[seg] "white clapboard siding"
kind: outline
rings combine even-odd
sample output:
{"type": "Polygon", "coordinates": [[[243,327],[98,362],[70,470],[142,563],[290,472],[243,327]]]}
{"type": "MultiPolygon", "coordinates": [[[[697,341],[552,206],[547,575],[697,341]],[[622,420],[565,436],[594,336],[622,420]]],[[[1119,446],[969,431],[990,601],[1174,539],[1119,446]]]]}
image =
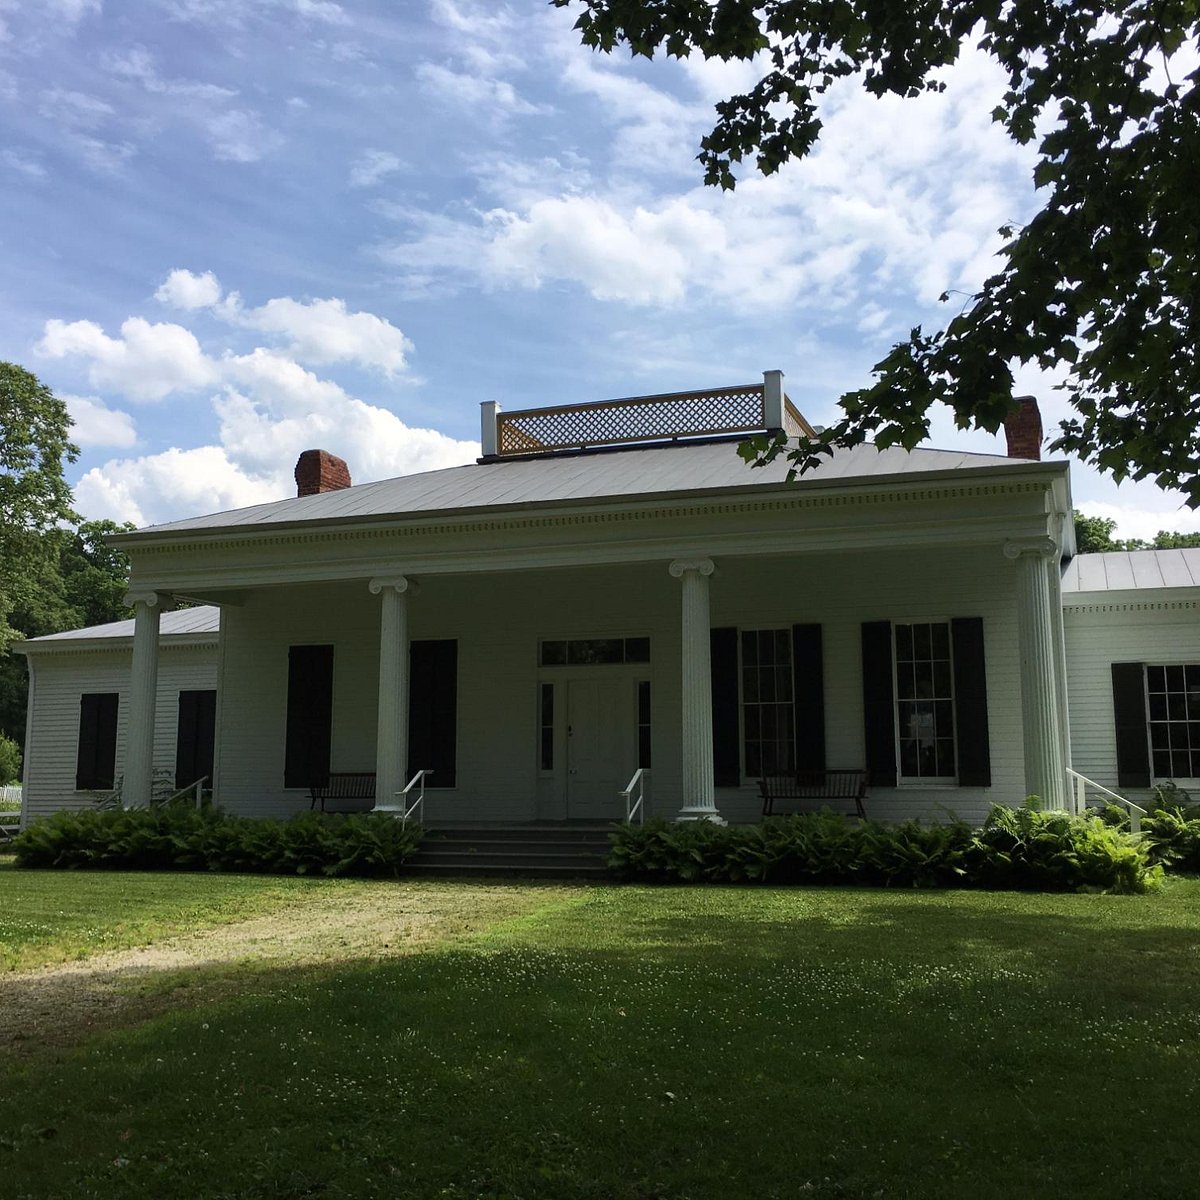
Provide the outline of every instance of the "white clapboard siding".
{"type": "MultiPolygon", "coordinates": [[[[429,577],[409,600],[410,637],[458,639],[458,786],[429,793],[428,819],[512,821],[548,816],[555,784],[538,772],[537,683],[566,677],[536,665],[539,637],[650,636],[652,644],[653,750],[651,811],[670,816],[680,807],[680,583],[668,574],[665,560],[648,565],[429,577]]],[[[873,788],[869,811],[886,819],[955,815],[980,820],[991,802],[1019,803],[1024,794],[1016,623],[1016,567],[994,547],[720,560],[711,584],[712,624],[759,628],[818,622],[824,632],[828,761],[831,767],[863,767],[860,623],[872,620],[946,620],[955,616],[984,618],[993,784],[990,788],[873,788]]],[[[239,813],[280,816],[309,807],[307,791],[282,788],[289,645],[334,644],[333,770],[374,770],[380,600],[359,584],[300,586],[251,594],[244,606],[225,610],[218,773],[221,803],[239,813]]],[[[760,807],[753,783],[717,792],[719,809],[731,820],[754,820],[760,807]]]]}
{"type": "MultiPolygon", "coordinates": [[[[1064,610],[1073,769],[1107,788],[1118,788],[1111,668],[1117,662],[1167,663],[1200,663],[1200,600],[1156,597],[1153,592],[1131,592],[1069,602],[1064,610]]],[[[1134,798],[1143,793],[1120,789],[1134,798]]]]}
{"type": "MultiPolygon", "coordinates": [[[[124,768],[131,652],[127,642],[109,649],[39,652],[33,660],[33,715],[28,730],[24,775],[23,819],[28,821],[60,809],[83,809],[94,803],[98,793],[75,791],[81,696],[86,693],[118,692],[119,699],[115,772],[120,777],[124,768]]],[[[162,646],[159,658],[154,768],[174,772],[175,764],[179,691],[216,688],[217,651],[215,645],[162,646]]]]}

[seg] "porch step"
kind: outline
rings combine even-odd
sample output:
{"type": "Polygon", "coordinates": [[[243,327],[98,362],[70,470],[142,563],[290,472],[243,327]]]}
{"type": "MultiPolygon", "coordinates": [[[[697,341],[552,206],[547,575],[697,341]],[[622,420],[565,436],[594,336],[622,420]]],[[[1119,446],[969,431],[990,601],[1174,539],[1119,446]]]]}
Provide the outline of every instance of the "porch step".
{"type": "Polygon", "coordinates": [[[575,827],[560,825],[532,826],[510,826],[443,827],[428,830],[424,842],[409,864],[412,870],[420,874],[521,875],[548,877],[601,877],[605,875],[609,843],[608,826],[575,827]]]}

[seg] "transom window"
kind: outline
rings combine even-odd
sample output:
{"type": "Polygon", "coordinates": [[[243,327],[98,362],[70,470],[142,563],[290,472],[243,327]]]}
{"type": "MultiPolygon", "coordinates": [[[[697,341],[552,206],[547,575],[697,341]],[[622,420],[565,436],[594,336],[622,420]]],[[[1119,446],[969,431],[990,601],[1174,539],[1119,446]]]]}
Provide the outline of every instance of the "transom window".
{"type": "Polygon", "coordinates": [[[741,635],[741,658],[745,772],[752,777],[792,773],[796,765],[791,629],[744,630],[741,635]]]}
{"type": "Polygon", "coordinates": [[[1154,776],[1158,778],[1200,778],[1200,664],[1146,666],[1146,678],[1150,743],[1154,776]]]}
{"type": "Polygon", "coordinates": [[[539,662],[542,667],[577,665],[607,665],[633,663],[648,663],[650,659],[650,639],[646,637],[549,640],[539,643],[539,662]]]}
{"type": "Polygon", "coordinates": [[[894,625],[898,738],[900,777],[951,780],[956,773],[953,682],[950,633],[948,623],[915,623],[894,625]]]}

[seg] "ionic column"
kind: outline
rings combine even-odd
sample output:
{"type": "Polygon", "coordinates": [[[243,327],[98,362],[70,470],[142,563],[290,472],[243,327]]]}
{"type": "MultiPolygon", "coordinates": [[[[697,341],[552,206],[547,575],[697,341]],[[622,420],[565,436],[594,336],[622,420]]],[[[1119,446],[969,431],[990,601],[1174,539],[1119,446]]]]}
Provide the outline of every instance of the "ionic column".
{"type": "Polygon", "coordinates": [[[1058,678],[1061,662],[1054,633],[1048,565],[1058,549],[1049,537],[1006,543],[1003,553],[1018,565],[1018,625],[1026,792],[1040,797],[1050,809],[1064,809],[1067,803],[1066,783],[1059,715],[1062,692],[1058,678]]]}
{"type": "Polygon", "coordinates": [[[681,821],[706,820],[724,823],[714,803],[709,586],[715,568],[711,559],[675,560],[669,566],[669,573],[682,582],[682,689],[681,706],[682,782],[684,805],[676,818],[681,821]]]}
{"type": "Polygon", "coordinates": [[[408,599],[415,591],[415,583],[402,576],[388,579],[374,579],[369,584],[370,592],[381,596],[379,683],[377,717],[376,799],[378,805],[391,805],[406,782],[408,729],[409,677],[408,599]]]}
{"type": "Polygon", "coordinates": [[[129,593],[124,601],[135,608],[135,624],[131,668],[122,793],[122,805],[127,808],[149,808],[152,797],[155,730],[157,699],[157,670],[161,612],[170,608],[172,597],[152,591],[129,593]]]}

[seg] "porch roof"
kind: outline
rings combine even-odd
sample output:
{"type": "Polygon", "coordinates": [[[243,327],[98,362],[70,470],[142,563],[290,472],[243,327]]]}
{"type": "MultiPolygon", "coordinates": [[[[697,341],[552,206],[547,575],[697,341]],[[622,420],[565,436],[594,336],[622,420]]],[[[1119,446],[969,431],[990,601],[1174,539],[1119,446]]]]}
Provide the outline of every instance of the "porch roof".
{"type": "Polygon", "coordinates": [[[1063,593],[1086,593],[1200,587],[1200,548],[1183,548],[1108,552],[1077,555],[1066,568],[1062,580],[1063,593]]]}
{"type": "MultiPolygon", "coordinates": [[[[394,478],[343,489],[162,524],[110,539],[117,543],[145,536],[340,521],[592,501],[778,487],[786,482],[788,463],[782,459],[752,471],[736,452],[742,438],[726,439],[601,451],[564,452],[527,459],[482,462],[394,478]]],[[[840,451],[795,482],[797,486],[834,486],[961,471],[1066,469],[1065,464],[1029,462],[997,455],[919,448],[909,452],[897,447],[881,449],[867,443],[840,451]]]]}
{"type": "MultiPolygon", "coordinates": [[[[123,639],[132,642],[135,623],[133,619],[70,630],[26,640],[15,644],[14,649],[18,652],[77,648],[81,643],[95,641],[109,643],[123,639]]],[[[209,635],[214,642],[220,626],[220,609],[209,604],[164,613],[160,619],[160,637],[166,639],[187,637],[191,640],[206,640],[204,635],[209,635]]]]}

